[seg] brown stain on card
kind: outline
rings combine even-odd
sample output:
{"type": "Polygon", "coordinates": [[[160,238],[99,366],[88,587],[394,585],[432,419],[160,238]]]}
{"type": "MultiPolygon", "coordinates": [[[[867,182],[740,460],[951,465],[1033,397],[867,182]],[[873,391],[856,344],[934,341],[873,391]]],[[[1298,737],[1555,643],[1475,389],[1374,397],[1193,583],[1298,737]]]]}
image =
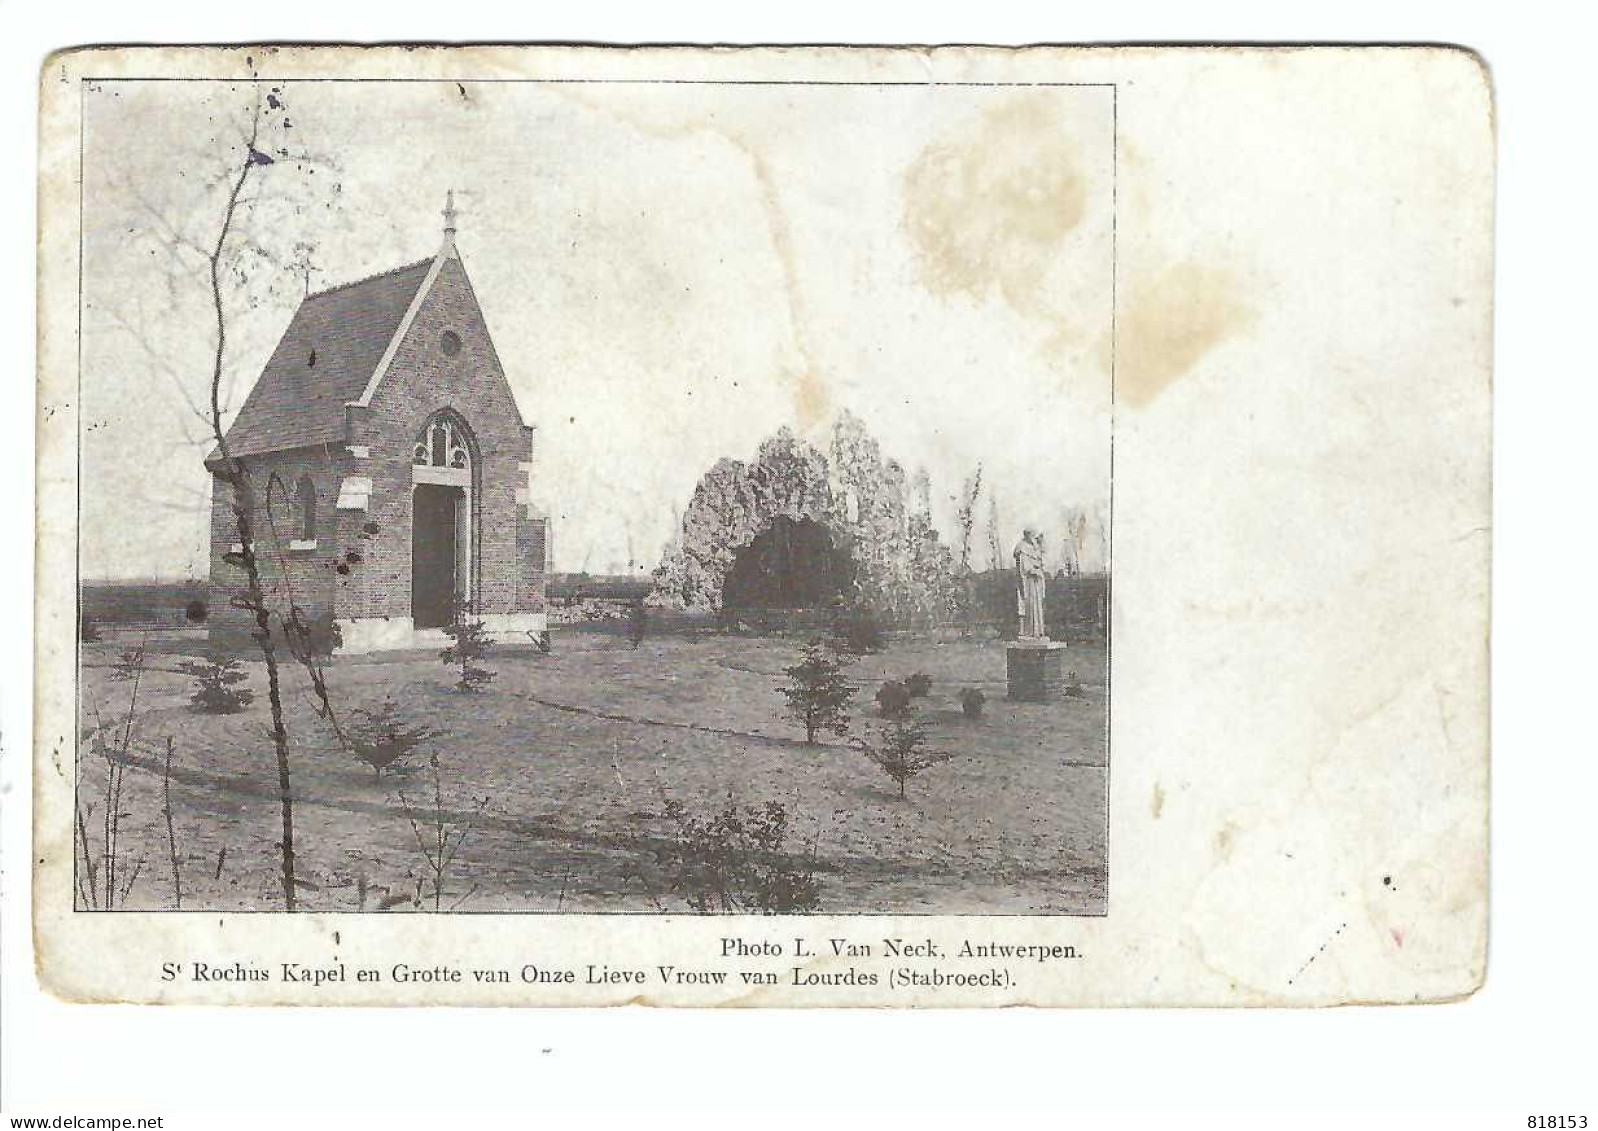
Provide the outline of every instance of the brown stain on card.
{"type": "Polygon", "coordinates": [[[1114,341],[1116,399],[1135,407],[1146,407],[1220,344],[1244,332],[1256,321],[1256,312],[1243,299],[1236,274],[1225,268],[1185,260],[1167,267],[1128,287],[1120,303],[1114,341]]]}
{"type": "Polygon", "coordinates": [[[825,422],[830,414],[831,394],[826,382],[819,375],[809,347],[807,334],[811,321],[808,304],[800,281],[790,225],[765,158],[757,149],[726,131],[719,132],[742,150],[750,162],[767,218],[771,241],[780,263],[788,305],[794,346],[802,363],[799,367],[785,366],[782,374],[792,387],[794,410],[801,429],[808,431],[825,422]]]}
{"type": "Polygon", "coordinates": [[[997,297],[1025,315],[1047,314],[1040,301],[1047,275],[1085,212],[1087,190],[1071,143],[1062,132],[1059,111],[1047,97],[1032,95],[998,105],[958,134],[924,149],[904,173],[902,223],[915,254],[919,278],[929,291],[944,297],[964,295],[980,300],[997,297]]]}

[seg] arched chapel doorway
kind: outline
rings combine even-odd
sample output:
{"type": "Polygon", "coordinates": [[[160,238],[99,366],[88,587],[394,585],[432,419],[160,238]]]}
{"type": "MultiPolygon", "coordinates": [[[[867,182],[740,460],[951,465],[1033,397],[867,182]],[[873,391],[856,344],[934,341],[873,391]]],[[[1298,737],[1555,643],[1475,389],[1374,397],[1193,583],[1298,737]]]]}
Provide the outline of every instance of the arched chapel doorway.
{"type": "Polygon", "coordinates": [[[450,623],[454,602],[472,603],[474,590],[473,558],[474,441],[462,417],[446,409],[429,418],[414,443],[412,467],[412,617],[415,628],[438,628],[450,623]]]}

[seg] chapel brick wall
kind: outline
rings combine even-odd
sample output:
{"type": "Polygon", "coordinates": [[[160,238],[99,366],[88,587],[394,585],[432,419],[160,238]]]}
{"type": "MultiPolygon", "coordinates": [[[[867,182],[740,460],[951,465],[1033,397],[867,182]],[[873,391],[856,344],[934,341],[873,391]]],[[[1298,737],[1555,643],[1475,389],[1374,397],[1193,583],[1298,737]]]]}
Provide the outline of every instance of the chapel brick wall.
{"type": "MultiPolygon", "coordinates": [[[[308,618],[350,615],[343,610],[358,604],[364,563],[345,561],[348,552],[364,555],[360,512],[341,512],[335,509],[342,480],[351,473],[349,457],[339,449],[320,446],[249,457],[244,461],[251,479],[255,501],[253,520],[257,558],[270,605],[285,615],[291,604],[299,606],[308,618]],[[291,551],[288,544],[302,533],[295,493],[301,476],[310,476],[316,491],[315,549],[291,551]],[[272,488],[276,532],[267,522],[266,501],[274,473],[283,489],[272,488]],[[346,564],[347,573],[337,571],[340,563],[346,564]]],[[[239,538],[232,502],[232,488],[213,474],[208,619],[215,633],[237,636],[254,630],[252,615],[233,606],[232,598],[245,592],[246,578],[243,568],[226,561],[224,557],[239,538]]]]}
{"type": "Polygon", "coordinates": [[[517,531],[517,553],[520,564],[515,611],[521,613],[536,613],[546,611],[547,555],[547,519],[531,515],[528,507],[519,508],[517,531]]]}

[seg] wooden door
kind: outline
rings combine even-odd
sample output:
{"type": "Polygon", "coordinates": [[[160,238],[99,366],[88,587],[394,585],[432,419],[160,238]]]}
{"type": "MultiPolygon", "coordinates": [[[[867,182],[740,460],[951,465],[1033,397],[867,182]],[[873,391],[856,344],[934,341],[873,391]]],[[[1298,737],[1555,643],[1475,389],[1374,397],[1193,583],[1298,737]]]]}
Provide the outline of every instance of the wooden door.
{"type": "Polygon", "coordinates": [[[412,546],[412,621],[417,628],[436,628],[448,624],[455,592],[457,565],[456,561],[457,499],[463,494],[459,488],[430,484],[419,484],[414,487],[412,546]]]}

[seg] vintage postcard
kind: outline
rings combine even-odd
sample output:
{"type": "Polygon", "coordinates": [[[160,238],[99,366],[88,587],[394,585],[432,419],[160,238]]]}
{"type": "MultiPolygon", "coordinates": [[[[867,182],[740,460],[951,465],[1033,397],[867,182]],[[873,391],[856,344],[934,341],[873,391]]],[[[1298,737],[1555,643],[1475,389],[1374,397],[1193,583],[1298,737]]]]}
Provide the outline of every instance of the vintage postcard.
{"type": "Polygon", "coordinates": [[[604,1005],[1301,1005],[1449,1000],[1479,987],[1486,967],[1493,115],[1490,76],[1471,52],[1450,48],[741,49],[436,46],[93,49],[56,54],[42,71],[35,924],[41,982],[69,1000],[165,1003],[604,1005]]]}

